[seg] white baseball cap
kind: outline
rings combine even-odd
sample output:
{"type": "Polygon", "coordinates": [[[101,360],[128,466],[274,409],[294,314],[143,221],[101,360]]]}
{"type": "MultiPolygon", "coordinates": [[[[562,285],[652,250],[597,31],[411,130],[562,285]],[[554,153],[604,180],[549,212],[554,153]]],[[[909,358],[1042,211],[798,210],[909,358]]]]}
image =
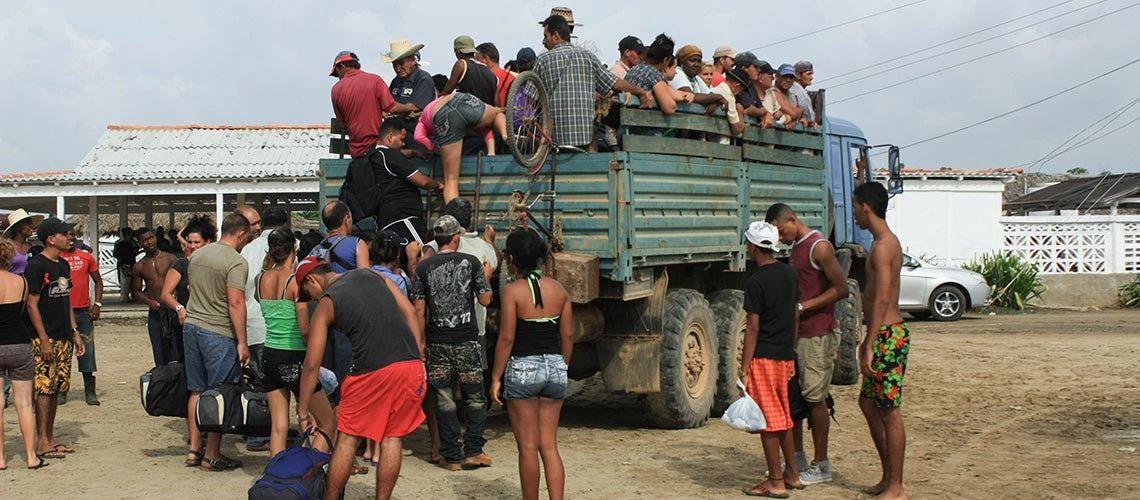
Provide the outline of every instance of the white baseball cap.
{"type": "Polygon", "coordinates": [[[748,241],[760,248],[776,251],[779,243],[779,234],[777,229],[774,225],[764,222],[757,221],[750,224],[748,228],[745,232],[745,236],[748,241]]]}

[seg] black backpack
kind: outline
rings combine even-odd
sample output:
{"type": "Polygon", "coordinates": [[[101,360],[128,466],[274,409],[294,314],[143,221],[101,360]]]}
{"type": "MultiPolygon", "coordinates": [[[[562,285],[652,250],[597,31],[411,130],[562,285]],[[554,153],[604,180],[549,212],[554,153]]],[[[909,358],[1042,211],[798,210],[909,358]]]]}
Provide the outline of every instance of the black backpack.
{"type": "Polygon", "coordinates": [[[376,182],[371,158],[377,149],[374,148],[365,155],[364,162],[354,158],[350,163],[338,195],[338,198],[348,206],[354,221],[361,221],[374,215],[378,211],[381,194],[376,182]]]}

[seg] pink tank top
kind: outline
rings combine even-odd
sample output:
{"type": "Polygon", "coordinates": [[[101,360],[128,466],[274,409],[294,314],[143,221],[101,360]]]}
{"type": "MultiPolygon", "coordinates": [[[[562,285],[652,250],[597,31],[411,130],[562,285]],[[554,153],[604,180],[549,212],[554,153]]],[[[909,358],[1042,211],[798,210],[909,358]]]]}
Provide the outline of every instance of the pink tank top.
{"type": "MultiPolygon", "coordinates": [[[[829,282],[823,270],[815,266],[811,258],[812,252],[817,244],[831,244],[817,231],[813,231],[792,246],[790,257],[790,264],[797,272],[801,302],[811,299],[820,295],[829,287],[829,282]]],[[[827,307],[821,310],[805,311],[800,317],[799,336],[807,338],[825,336],[838,326],[835,315],[835,307],[827,307]]]]}

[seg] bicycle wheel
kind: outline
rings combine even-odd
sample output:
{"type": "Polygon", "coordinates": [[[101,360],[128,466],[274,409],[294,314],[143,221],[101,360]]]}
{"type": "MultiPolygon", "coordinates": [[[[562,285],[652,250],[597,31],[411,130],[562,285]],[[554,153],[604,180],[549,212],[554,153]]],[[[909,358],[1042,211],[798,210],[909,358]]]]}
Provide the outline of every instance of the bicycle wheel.
{"type": "Polygon", "coordinates": [[[509,89],[505,105],[505,111],[507,122],[507,146],[518,164],[533,174],[540,169],[551,147],[549,132],[551,128],[551,119],[548,108],[548,98],[546,90],[538,76],[530,71],[524,71],[517,76],[509,89]]]}

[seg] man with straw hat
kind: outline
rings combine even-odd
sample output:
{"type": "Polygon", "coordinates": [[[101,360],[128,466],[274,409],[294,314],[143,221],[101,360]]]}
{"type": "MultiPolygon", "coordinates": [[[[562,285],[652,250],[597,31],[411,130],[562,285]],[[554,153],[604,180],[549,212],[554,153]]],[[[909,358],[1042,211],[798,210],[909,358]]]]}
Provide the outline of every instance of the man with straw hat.
{"type": "MultiPolygon", "coordinates": [[[[409,134],[414,134],[417,117],[430,102],[435,99],[435,87],[431,74],[420,68],[420,51],[424,48],[424,44],[412,44],[407,38],[390,41],[390,49],[380,54],[383,62],[391,63],[396,76],[392,81],[390,87],[391,94],[396,103],[415,105],[415,111],[394,117],[400,121],[409,134]]],[[[414,142],[407,145],[408,148],[420,149],[414,142]]]]}
{"type": "Polygon", "coordinates": [[[555,16],[555,15],[565,18],[570,28],[570,32],[573,33],[574,28],[584,26],[575,22],[572,10],[567,7],[553,7],[550,12],[550,16],[555,16]]]}

